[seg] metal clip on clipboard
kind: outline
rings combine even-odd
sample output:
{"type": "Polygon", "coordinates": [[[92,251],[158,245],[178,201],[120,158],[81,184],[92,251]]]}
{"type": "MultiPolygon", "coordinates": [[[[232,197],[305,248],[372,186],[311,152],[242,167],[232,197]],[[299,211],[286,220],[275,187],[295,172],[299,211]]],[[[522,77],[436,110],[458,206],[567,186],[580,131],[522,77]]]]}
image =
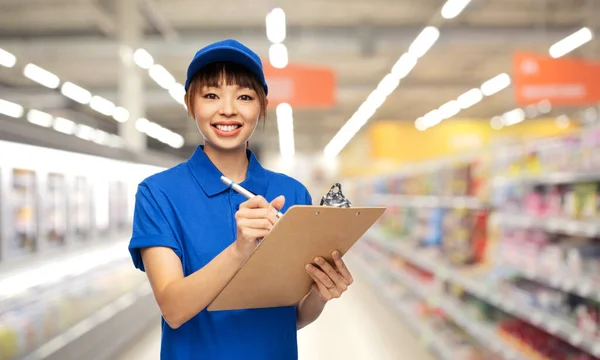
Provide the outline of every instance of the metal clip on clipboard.
{"type": "Polygon", "coordinates": [[[343,195],[341,185],[340,183],[335,183],[330,189],[326,195],[322,197],[320,205],[323,206],[344,207],[349,208],[352,206],[351,202],[343,195]]]}

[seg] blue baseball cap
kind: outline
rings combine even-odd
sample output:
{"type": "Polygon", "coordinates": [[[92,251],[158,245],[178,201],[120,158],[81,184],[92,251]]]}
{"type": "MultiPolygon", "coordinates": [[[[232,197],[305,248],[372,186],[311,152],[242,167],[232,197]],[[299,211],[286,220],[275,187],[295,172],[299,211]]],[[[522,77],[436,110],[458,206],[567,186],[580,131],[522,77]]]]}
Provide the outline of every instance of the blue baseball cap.
{"type": "Polygon", "coordinates": [[[268,87],[266,82],[260,57],[246,46],[235,40],[231,39],[227,39],[209,45],[197,51],[187,70],[187,77],[185,85],[186,93],[190,85],[191,80],[196,73],[202,68],[210,63],[219,62],[232,62],[243,66],[250,70],[258,79],[264,88],[266,94],[268,94],[268,87]]]}

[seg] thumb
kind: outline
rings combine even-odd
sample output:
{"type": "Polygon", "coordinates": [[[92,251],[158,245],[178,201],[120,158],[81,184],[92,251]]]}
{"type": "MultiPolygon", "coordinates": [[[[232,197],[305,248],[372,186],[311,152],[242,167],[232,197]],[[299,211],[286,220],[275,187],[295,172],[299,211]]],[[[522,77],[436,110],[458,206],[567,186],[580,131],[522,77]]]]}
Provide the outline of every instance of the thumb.
{"type": "Polygon", "coordinates": [[[283,207],[285,203],[285,197],[282,195],[280,195],[271,202],[271,205],[278,210],[281,210],[283,207]]]}

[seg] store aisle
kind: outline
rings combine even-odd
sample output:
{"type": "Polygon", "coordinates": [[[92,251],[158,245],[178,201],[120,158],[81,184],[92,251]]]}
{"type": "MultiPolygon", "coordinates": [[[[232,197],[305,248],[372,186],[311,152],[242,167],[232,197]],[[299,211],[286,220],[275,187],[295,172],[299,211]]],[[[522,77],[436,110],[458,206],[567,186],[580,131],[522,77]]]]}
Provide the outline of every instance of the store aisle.
{"type": "MultiPolygon", "coordinates": [[[[360,273],[354,273],[355,282],[344,296],[343,300],[334,301],[329,304],[317,322],[299,332],[299,350],[300,360],[362,360],[366,359],[381,360],[433,360],[434,358],[426,349],[421,346],[414,335],[395,313],[373,293],[371,288],[360,273]]],[[[160,348],[160,327],[156,326],[143,338],[123,355],[119,360],[158,360],[160,348]]]]}

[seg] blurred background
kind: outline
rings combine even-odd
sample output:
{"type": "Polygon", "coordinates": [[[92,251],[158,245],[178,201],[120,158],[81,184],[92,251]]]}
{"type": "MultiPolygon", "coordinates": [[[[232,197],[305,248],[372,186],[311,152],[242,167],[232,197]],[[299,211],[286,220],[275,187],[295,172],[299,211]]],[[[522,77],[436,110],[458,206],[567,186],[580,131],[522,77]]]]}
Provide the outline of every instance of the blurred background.
{"type": "Polygon", "coordinates": [[[335,0],[210,2],[185,0],[0,0],[0,360],[31,359],[159,359],[160,317],[145,275],[134,269],[126,249],[131,230],[133,199],[139,181],[187,159],[202,140],[183,103],[185,71],[196,50],[212,42],[234,37],[261,55],[270,89],[268,118],[251,139],[251,147],[265,167],[292,175],[309,187],[316,205],[335,181],[355,206],[388,206],[385,214],[345,257],[357,281],[341,299],[331,302],[317,322],[299,332],[300,359],[532,359],[581,360],[600,359],[600,67],[600,0],[335,0]]]}

